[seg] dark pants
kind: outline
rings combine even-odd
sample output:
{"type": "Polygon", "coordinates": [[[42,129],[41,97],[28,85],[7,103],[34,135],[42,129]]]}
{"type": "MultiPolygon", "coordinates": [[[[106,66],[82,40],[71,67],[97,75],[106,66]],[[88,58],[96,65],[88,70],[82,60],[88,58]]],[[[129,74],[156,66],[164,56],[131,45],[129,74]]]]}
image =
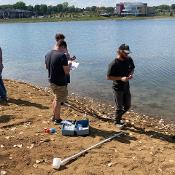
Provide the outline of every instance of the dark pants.
{"type": "Polygon", "coordinates": [[[116,107],[115,120],[119,122],[122,118],[122,115],[127,111],[128,111],[131,105],[131,96],[130,91],[129,89],[124,91],[117,91],[113,89],[114,98],[116,107]]]}
{"type": "Polygon", "coordinates": [[[0,98],[5,99],[7,96],[6,88],[5,87],[2,79],[1,72],[0,73],[0,98]]]}

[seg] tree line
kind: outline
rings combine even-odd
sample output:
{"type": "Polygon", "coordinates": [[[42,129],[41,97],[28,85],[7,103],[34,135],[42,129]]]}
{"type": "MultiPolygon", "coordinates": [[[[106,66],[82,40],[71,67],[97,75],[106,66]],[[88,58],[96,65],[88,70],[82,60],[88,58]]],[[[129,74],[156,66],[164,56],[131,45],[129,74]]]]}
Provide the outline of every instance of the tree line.
{"type": "Polygon", "coordinates": [[[82,8],[75,7],[74,5],[71,6],[67,3],[69,2],[63,2],[65,3],[54,5],[56,6],[49,5],[49,6],[45,4],[37,5],[33,5],[35,6],[29,5],[27,6],[24,2],[20,1],[12,5],[2,5],[1,4],[0,9],[16,9],[27,10],[32,12],[37,15],[49,15],[58,13],[62,13],[66,12],[68,13],[89,11],[92,12],[98,12],[103,10],[110,13],[114,12],[114,7],[98,7],[94,6],[90,7],[82,8]]]}

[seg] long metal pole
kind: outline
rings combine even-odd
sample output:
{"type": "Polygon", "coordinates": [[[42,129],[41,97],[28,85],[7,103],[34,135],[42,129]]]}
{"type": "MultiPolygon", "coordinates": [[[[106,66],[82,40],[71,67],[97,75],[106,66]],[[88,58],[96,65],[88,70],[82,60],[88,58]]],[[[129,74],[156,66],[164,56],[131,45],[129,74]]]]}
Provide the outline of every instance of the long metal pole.
{"type": "Polygon", "coordinates": [[[118,137],[122,135],[123,134],[125,133],[121,132],[116,134],[115,134],[112,136],[94,145],[76,154],[70,157],[66,158],[61,161],[61,165],[63,166],[69,162],[70,161],[78,157],[88,151],[96,147],[97,147],[102,144],[106,142],[110,141],[116,137],[118,137]]]}

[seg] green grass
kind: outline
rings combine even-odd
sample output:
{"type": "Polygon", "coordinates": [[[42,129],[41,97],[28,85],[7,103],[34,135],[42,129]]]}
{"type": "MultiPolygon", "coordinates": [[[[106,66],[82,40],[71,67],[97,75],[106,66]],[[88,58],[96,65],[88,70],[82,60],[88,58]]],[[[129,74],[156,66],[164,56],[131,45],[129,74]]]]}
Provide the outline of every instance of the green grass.
{"type": "Polygon", "coordinates": [[[70,21],[80,21],[97,20],[107,20],[105,19],[112,20],[137,20],[148,19],[152,19],[169,18],[175,18],[175,16],[161,16],[145,17],[110,17],[94,16],[80,16],[76,17],[72,17],[56,18],[28,18],[12,19],[0,19],[0,23],[29,23],[46,22],[53,22],[70,21]]]}

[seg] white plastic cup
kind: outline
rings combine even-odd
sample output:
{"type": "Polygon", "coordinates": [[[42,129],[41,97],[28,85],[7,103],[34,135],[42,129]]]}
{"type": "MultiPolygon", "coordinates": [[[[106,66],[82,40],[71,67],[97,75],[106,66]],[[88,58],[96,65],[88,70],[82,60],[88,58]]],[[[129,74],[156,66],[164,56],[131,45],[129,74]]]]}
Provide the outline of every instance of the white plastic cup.
{"type": "Polygon", "coordinates": [[[59,169],[61,165],[61,159],[59,158],[54,158],[53,161],[52,167],[55,169],[59,169]]]}

